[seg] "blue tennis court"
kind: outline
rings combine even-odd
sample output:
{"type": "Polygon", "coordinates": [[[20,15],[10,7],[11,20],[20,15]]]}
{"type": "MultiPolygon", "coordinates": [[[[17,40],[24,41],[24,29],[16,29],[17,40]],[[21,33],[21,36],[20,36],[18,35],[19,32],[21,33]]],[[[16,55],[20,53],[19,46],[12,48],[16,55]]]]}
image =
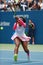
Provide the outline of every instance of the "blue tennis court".
{"type": "Polygon", "coordinates": [[[43,52],[30,52],[30,60],[28,61],[26,53],[23,51],[19,51],[18,56],[18,61],[16,63],[13,58],[14,53],[13,50],[0,50],[0,65],[43,65],[43,52]]]}

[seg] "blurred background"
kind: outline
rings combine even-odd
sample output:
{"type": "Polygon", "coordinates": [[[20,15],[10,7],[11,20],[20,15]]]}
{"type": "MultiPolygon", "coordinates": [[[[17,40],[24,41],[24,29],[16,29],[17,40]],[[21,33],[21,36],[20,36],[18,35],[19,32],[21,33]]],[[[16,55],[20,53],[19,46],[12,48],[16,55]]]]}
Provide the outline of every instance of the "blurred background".
{"type": "MultiPolygon", "coordinates": [[[[6,43],[9,44],[14,44],[14,43],[11,39],[12,34],[14,33],[13,29],[13,25],[15,21],[15,16],[24,17],[26,20],[26,24],[28,25],[28,22],[30,18],[34,23],[35,25],[35,44],[43,44],[43,0],[0,0],[0,44],[3,44],[1,43],[6,44],[6,43]]],[[[28,27],[27,25],[26,30],[26,35],[28,32],[28,27]]]]}

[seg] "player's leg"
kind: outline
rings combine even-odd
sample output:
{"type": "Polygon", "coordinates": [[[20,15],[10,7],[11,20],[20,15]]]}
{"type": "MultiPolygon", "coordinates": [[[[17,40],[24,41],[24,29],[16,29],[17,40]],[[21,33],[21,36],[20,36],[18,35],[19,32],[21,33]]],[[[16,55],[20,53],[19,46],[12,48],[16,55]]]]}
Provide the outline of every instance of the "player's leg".
{"type": "Polygon", "coordinates": [[[27,44],[28,46],[28,42],[24,41],[22,44],[24,50],[27,54],[29,60],[29,50],[27,44]]]}
{"type": "Polygon", "coordinates": [[[32,37],[32,43],[34,46],[34,37],[32,37]]]}
{"type": "Polygon", "coordinates": [[[34,36],[35,38],[34,30],[33,30],[31,35],[32,41],[33,46],[34,44],[34,36]]]}
{"type": "Polygon", "coordinates": [[[32,44],[36,43],[35,42],[34,40],[36,39],[34,39],[35,35],[35,30],[32,30],[31,32],[31,36],[32,44]]]}
{"type": "Polygon", "coordinates": [[[15,45],[14,54],[14,60],[17,61],[18,51],[20,43],[20,42],[19,38],[15,38],[14,43],[15,41],[15,45]]]}

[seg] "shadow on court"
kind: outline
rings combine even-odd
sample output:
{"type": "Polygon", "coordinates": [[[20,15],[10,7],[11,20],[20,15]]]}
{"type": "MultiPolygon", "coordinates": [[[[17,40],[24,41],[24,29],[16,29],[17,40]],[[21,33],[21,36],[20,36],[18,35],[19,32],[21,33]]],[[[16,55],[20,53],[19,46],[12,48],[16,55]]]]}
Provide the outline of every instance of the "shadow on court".
{"type": "Polygon", "coordinates": [[[18,61],[16,63],[13,59],[13,55],[14,55],[13,51],[4,50],[0,50],[0,65],[43,65],[43,52],[30,52],[30,60],[28,60],[26,53],[23,51],[19,51],[18,57],[18,61]]]}

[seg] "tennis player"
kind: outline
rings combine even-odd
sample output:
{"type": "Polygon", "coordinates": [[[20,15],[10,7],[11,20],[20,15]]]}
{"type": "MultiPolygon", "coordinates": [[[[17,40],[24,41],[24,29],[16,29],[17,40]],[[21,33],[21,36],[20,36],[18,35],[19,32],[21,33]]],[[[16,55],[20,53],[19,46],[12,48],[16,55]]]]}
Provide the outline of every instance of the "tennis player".
{"type": "Polygon", "coordinates": [[[20,45],[20,41],[24,50],[27,54],[27,55],[29,59],[29,51],[27,47],[28,41],[30,41],[31,38],[26,36],[25,32],[26,22],[25,24],[23,20],[22,19],[22,18],[16,16],[16,18],[15,16],[16,22],[14,24],[13,28],[15,31],[15,32],[11,38],[13,41],[14,39],[15,44],[14,55],[14,60],[17,61],[18,54],[18,50],[20,45]]]}

